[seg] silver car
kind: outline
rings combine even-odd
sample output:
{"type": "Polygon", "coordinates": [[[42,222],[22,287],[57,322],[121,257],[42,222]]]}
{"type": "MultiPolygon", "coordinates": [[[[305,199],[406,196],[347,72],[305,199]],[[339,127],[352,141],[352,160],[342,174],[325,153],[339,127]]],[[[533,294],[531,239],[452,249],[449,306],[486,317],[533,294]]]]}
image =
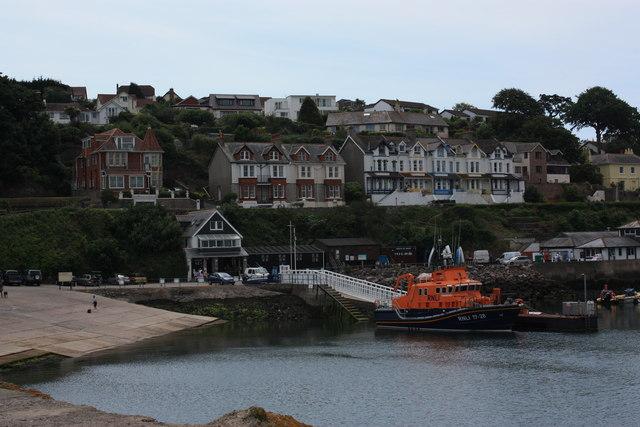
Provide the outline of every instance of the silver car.
{"type": "Polygon", "coordinates": [[[506,261],[506,265],[531,265],[533,262],[531,258],[527,256],[515,256],[506,261]]]}

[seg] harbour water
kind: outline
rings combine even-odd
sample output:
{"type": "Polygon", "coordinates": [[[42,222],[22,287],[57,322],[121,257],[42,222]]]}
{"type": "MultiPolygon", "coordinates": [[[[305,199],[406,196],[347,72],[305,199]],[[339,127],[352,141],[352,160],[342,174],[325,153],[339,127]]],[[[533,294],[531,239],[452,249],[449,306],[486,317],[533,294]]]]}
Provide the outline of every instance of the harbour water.
{"type": "Polygon", "coordinates": [[[637,403],[640,386],[640,306],[630,306],[600,310],[600,332],[592,334],[519,333],[505,334],[443,335],[424,333],[381,332],[368,325],[346,329],[312,326],[213,327],[183,332],[82,360],[69,360],[36,368],[11,376],[7,380],[34,387],[60,400],[90,405],[109,412],[147,415],[167,422],[206,423],[232,410],[258,405],[273,411],[292,415],[301,421],[320,426],[445,425],[602,425],[638,425],[637,403]]]}

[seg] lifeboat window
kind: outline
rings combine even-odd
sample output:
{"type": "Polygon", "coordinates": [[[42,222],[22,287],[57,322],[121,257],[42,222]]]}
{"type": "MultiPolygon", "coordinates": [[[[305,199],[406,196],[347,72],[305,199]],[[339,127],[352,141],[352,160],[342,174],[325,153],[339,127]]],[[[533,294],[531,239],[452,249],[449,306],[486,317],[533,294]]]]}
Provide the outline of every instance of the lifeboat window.
{"type": "Polygon", "coordinates": [[[428,293],[428,288],[425,288],[423,291],[423,295],[427,295],[428,293]]]}
{"type": "Polygon", "coordinates": [[[440,288],[436,288],[436,293],[440,293],[440,288]]]}
{"type": "Polygon", "coordinates": [[[459,292],[459,286],[455,286],[454,292],[459,292]]]}
{"type": "Polygon", "coordinates": [[[422,295],[422,289],[418,289],[418,294],[421,295],[422,295]]]}
{"type": "Polygon", "coordinates": [[[466,285],[462,285],[460,290],[463,291],[467,291],[467,287],[466,285]]]}

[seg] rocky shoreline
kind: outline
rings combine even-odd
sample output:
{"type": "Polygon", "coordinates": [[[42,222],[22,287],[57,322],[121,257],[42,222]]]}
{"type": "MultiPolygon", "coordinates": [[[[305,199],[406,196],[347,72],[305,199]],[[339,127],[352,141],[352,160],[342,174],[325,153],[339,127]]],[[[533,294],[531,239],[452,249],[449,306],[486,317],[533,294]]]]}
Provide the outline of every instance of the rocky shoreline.
{"type": "MultiPolygon", "coordinates": [[[[89,406],[72,404],[53,399],[48,395],[37,390],[25,388],[9,383],[0,382],[0,425],[15,426],[49,425],[58,426],[85,426],[90,425],[96,427],[118,425],[123,425],[135,427],[148,426],[181,426],[184,424],[171,424],[163,423],[149,417],[137,415],[124,415],[104,412],[89,406]]],[[[308,425],[300,422],[288,415],[283,415],[270,412],[258,407],[252,407],[247,409],[232,412],[204,425],[219,427],[307,427],[308,425]]]]}

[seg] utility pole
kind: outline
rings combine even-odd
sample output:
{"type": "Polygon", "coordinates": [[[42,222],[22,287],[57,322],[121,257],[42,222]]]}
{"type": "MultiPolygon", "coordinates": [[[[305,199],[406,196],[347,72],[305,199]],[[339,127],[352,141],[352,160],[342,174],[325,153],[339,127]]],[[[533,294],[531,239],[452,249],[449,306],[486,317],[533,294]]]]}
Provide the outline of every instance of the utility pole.
{"type": "Polygon", "coordinates": [[[289,252],[290,258],[290,268],[294,267],[293,266],[293,236],[292,232],[293,226],[291,222],[291,220],[288,226],[289,228],[289,240],[290,254],[289,252]]]}
{"type": "Polygon", "coordinates": [[[294,266],[294,270],[297,270],[297,239],[295,225],[293,228],[293,252],[294,260],[293,264],[294,266]]]}

